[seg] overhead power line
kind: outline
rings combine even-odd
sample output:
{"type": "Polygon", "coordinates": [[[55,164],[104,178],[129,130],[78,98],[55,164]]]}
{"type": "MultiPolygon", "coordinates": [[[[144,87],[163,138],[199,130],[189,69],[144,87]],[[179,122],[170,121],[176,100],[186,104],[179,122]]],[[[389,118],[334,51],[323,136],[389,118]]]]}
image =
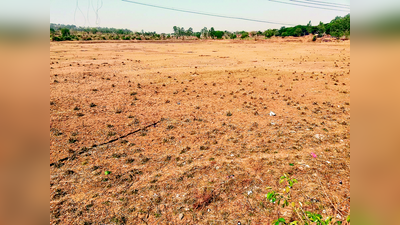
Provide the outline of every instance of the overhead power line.
{"type": "Polygon", "coordinates": [[[337,3],[326,2],[322,1],[310,0],[303,0],[305,1],[312,2],[321,3],[334,5],[343,6],[350,7],[350,5],[343,4],[337,3]]]}
{"type": "Polygon", "coordinates": [[[351,7],[347,6],[334,5],[330,5],[325,3],[317,3],[304,1],[296,0],[291,0],[289,1],[302,3],[304,4],[315,5],[327,7],[338,8],[343,8],[341,9],[345,8],[349,9],[351,7]]]}
{"type": "Polygon", "coordinates": [[[85,23],[84,21],[84,25],[86,25],[86,20],[85,15],[84,15],[82,10],[80,9],[79,4],[79,0],[76,1],[76,6],[74,14],[74,22],[76,25],[76,11],[78,10],[82,13],[85,23]]]}
{"type": "Polygon", "coordinates": [[[161,6],[143,3],[129,0],[122,0],[122,1],[135,4],[147,6],[157,8],[175,11],[194,14],[200,15],[217,17],[231,19],[243,20],[247,21],[256,22],[273,24],[282,25],[287,25],[294,26],[297,24],[292,24],[276,22],[260,20],[245,18],[241,17],[237,17],[221,15],[195,11],[180,9],[168,7],[161,6]]]}
{"type": "Polygon", "coordinates": [[[276,0],[268,0],[272,2],[276,2],[284,4],[299,6],[311,8],[320,9],[328,10],[337,11],[343,11],[347,12],[350,10],[336,9],[330,8],[318,7],[309,5],[295,4],[297,3],[288,2],[284,2],[276,0]]]}

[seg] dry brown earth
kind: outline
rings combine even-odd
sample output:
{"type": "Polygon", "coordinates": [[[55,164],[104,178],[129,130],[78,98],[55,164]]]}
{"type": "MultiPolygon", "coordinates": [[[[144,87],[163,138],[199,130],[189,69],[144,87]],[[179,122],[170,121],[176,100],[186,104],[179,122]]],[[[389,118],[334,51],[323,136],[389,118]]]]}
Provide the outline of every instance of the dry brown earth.
{"type": "Polygon", "coordinates": [[[292,190],[293,201],[298,208],[301,200],[303,209],[319,213],[323,216],[340,216],[343,220],[350,212],[350,42],[313,43],[303,39],[274,39],[265,41],[217,41],[159,42],[50,43],[50,163],[54,163],[50,168],[50,224],[234,224],[240,221],[244,224],[269,224],[279,216],[299,220],[291,210],[281,209],[266,200],[267,186],[279,191],[285,186],[277,181],[286,172],[299,181],[292,190]],[[158,124],[109,144],[93,147],[124,135],[158,121],[158,124]],[[270,111],[276,112],[276,116],[269,116],[270,111]],[[69,157],[65,162],[57,161],[69,157]]]}

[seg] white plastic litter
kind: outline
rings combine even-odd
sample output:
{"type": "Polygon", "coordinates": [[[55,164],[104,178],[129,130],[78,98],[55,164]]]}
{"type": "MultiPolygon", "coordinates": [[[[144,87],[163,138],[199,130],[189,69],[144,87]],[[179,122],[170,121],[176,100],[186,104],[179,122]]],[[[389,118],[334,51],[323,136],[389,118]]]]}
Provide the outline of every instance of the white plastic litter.
{"type": "Polygon", "coordinates": [[[272,116],[277,116],[275,115],[277,114],[272,111],[270,111],[269,115],[272,116]]]}

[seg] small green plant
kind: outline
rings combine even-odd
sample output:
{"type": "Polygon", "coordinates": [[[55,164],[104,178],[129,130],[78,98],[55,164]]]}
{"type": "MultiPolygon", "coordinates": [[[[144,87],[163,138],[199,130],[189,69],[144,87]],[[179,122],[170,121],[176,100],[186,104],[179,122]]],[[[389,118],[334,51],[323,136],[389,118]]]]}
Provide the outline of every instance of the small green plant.
{"type": "MultiPolygon", "coordinates": [[[[328,216],[325,220],[323,220],[321,215],[319,214],[314,213],[307,211],[305,212],[307,216],[311,222],[315,222],[315,224],[320,225],[327,225],[331,224],[332,220],[332,217],[328,216]]],[[[342,223],[341,221],[337,221],[336,224],[340,224],[342,223]]]]}
{"type": "Polygon", "coordinates": [[[109,171],[105,171],[105,175],[108,175],[112,172],[109,171]]]}
{"type": "Polygon", "coordinates": [[[98,106],[96,104],[92,103],[91,102],[90,107],[93,107],[98,106]]]}
{"type": "Polygon", "coordinates": [[[317,40],[317,36],[315,34],[312,39],[313,43],[314,42],[317,40]]]}
{"type": "Polygon", "coordinates": [[[280,218],[274,221],[273,222],[274,225],[278,225],[282,224],[287,225],[285,224],[292,225],[297,225],[298,223],[298,221],[294,221],[289,223],[284,220],[286,219],[282,218],[280,218]]]}
{"type": "Polygon", "coordinates": [[[78,141],[77,139],[70,137],[72,138],[69,138],[68,142],[71,144],[72,144],[78,141]]]}
{"type": "MultiPolygon", "coordinates": [[[[294,184],[298,182],[295,178],[290,178],[289,174],[284,174],[280,178],[279,184],[286,182],[286,187],[283,193],[278,193],[272,190],[266,196],[268,200],[274,204],[277,202],[282,208],[286,207],[290,205],[297,214],[301,220],[301,224],[299,221],[286,222],[285,218],[279,218],[272,223],[275,225],[295,225],[299,224],[310,225],[327,225],[332,224],[341,225],[343,221],[337,221],[333,223],[333,217],[329,216],[323,219],[321,215],[319,214],[308,211],[303,212],[302,207],[296,208],[294,202],[290,202],[291,198],[290,190],[291,190],[294,184]]],[[[350,214],[345,221],[350,222],[350,214]]],[[[271,187],[267,187],[267,189],[271,189],[271,187]]]]}
{"type": "Polygon", "coordinates": [[[232,114],[229,110],[226,115],[228,116],[232,116],[232,114]]]}

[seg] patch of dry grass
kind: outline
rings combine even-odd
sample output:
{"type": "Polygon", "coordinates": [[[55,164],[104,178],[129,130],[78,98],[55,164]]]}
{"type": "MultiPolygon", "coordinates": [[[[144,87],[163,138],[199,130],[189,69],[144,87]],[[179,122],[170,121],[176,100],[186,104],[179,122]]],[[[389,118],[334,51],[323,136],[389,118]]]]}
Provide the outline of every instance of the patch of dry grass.
{"type": "Polygon", "coordinates": [[[181,43],[99,43],[95,44],[73,43],[51,43],[50,52],[51,65],[50,76],[50,138],[50,163],[69,156],[69,160],[50,166],[50,224],[94,224],[103,223],[126,224],[225,224],[239,221],[243,224],[268,224],[279,217],[297,219],[291,210],[278,212],[275,205],[266,200],[267,187],[280,190],[279,177],[285,172],[299,181],[293,189],[293,202],[303,202],[305,210],[317,212],[324,216],[331,215],[345,217],[350,213],[350,43],[301,43],[225,41],[197,41],[181,43]],[[99,145],[161,120],[159,124],[106,145],[99,145]],[[75,154],[84,147],[89,148],[83,154],[75,154]],[[269,116],[270,111],[276,112],[276,116],[269,116]]]}

